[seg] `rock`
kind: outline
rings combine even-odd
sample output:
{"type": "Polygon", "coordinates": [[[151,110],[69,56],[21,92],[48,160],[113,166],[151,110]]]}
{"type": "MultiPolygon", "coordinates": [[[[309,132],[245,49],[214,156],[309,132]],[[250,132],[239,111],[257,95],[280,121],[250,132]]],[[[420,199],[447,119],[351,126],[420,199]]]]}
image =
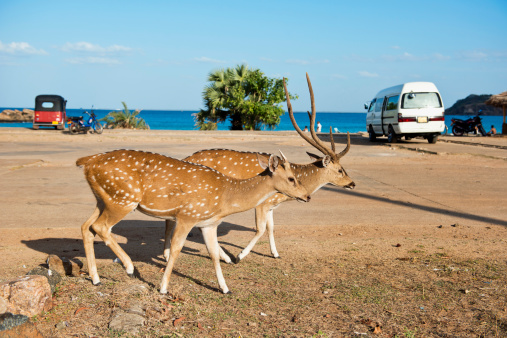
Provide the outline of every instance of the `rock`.
{"type": "Polygon", "coordinates": [[[66,321],[62,321],[60,322],[55,326],[57,330],[61,330],[67,328],[69,325],[70,324],[66,321]]]}
{"type": "Polygon", "coordinates": [[[8,312],[0,315],[0,332],[6,330],[10,329],[17,326],[21,325],[28,321],[28,317],[24,315],[16,315],[8,312]]]}
{"type": "Polygon", "coordinates": [[[121,331],[125,332],[129,334],[136,335],[141,327],[145,324],[145,317],[135,313],[125,313],[121,312],[116,314],[109,324],[109,328],[117,331],[121,331]]]}
{"type": "Polygon", "coordinates": [[[144,294],[148,293],[149,289],[145,286],[140,284],[138,284],[134,285],[126,286],[124,290],[127,293],[135,295],[136,294],[144,294]]]}
{"type": "Polygon", "coordinates": [[[29,322],[29,317],[22,315],[15,315],[11,313],[5,313],[0,315],[0,336],[4,338],[11,338],[28,337],[43,338],[42,334],[38,330],[33,323],[29,322]]]}
{"type": "Polygon", "coordinates": [[[52,307],[52,295],[50,286],[47,278],[39,275],[27,275],[11,281],[0,283],[0,298],[4,300],[6,311],[15,314],[21,314],[30,317],[37,315],[43,311],[49,311],[52,307]]]}
{"type": "Polygon", "coordinates": [[[51,289],[51,293],[55,293],[57,284],[61,281],[61,275],[57,272],[53,270],[42,267],[36,267],[28,272],[27,275],[36,275],[43,276],[47,278],[51,289]]]}
{"type": "Polygon", "coordinates": [[[7,110],[3,110],[0,114],[0,122],[28,122],[33,121],[34,111],[29,109],[24,109],[21,111],[17,110],[5,109],[7,110]]]}
{"type": "Polygon", "coordinates": [[[49,255],[47,259],[47,263],[50,269],[56,271],[62,275],[73,276],[77,277],[80,276],[80,271],[83,265],[84,264],[80,261],[75,262],[64,257],[59,257],[55,255],[49,255]]]}

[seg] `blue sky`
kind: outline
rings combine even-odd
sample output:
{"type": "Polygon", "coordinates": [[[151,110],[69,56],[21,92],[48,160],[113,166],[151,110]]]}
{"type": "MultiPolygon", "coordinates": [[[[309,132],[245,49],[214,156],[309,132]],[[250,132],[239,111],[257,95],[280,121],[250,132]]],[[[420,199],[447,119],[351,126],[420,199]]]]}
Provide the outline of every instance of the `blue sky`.
{"type": "Polygon", "coordinates": [[[123,100],[133,109],[197,110],[203,107],[201,94],[210,71],[243,63],[262,70],[269,77],[287,77],[290,92],[300,96],[293,104],[295,111],[310,110],[305,74],[309,73],[315,93],[317,112],[362,112],[364,103],[382,88],[410,81],[430,81],[437,85],[447,107],[470,94],[496,94],[507,90],[507,0],[460,1],[430,0],[422,2],[400,1],[248,1],[103,1],[55,1],[1,0],[0,5],[0,107],[32,107],[37,94],[59,94],[67,99],[69,108],[90,108],[117,109],[123,100]]]}

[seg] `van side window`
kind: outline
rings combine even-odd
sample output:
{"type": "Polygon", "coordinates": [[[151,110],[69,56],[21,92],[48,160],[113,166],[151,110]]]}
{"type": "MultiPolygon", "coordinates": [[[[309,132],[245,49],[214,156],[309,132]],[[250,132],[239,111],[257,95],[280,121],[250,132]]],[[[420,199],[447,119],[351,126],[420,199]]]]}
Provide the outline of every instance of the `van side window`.
{"type": "Polygon", "coordinates": [[[382,108],[383,100],[384,99],[378,98],[376,100],[375,108],[375,112],[380,112],[382,108]]]}
{"type": "Polygon", "coordinates": [[[396,110],[398,105],[399,97],[399,95],[397,95],[395,96],[389,97],[388,100],[386,107],[386,110],[396,110]]]}
{"type": "Polygon", "coordinates": [[[368,111],[368,112],[372,112],[374,111],[376,99],[373,99],[370,104],[368,111]]]}

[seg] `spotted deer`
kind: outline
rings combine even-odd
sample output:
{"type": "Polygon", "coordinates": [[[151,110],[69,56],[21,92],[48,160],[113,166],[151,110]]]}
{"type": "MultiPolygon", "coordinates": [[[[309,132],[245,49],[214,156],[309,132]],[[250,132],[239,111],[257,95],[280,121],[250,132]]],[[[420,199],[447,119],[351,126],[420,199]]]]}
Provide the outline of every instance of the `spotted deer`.
{"type": "Polygon", "coordinates": [[[233,178],[203,165],[188,162],[149,152],[130,150],[117,150],[77,159],[76,164],[84,167],[85,177],[98,203],[92,215],[81,227],[89,274],[94,285],[100,284],[100,279],[97,271],[93,243],[95,233],[108,245],[124,265],[129,276],[133,276],[134,268],[132,261],[111,235],[111,228],[133,210],[138,210],[145,214],[159,218],[175,220],[176,224],[171,239],[172,247],[164,274],[161,282],[160,293],[166,294],[173,267],[188,234],[194,226],[199,227],[202,231],[207,248],[213,262],[219,286],[223,293],[229,292],[220,267],[218,242],[216,236],[216,228],[225,216],[250,209],[263,202],[277,192],[282,193],[305,202],[310,200],[309,194],[299,183],[292,172],[291,166],[282,153],[282,158],[272,155],[268,156],[259,156],[256,160],[259,166],[258,174],[245,179],[233,178]]]}
{"type": "MultiPolygon", "coordinates": [[[[347,133],[347,145],[343,151],[336,153],[335,144],[331,128],[330,133],[331,147],[329,147],[320,140],[316,134],[315,129],[316,112],[313,91],[308,74],[306,74],[311,99],[310,130],[311,138],[299,128],[295,120],[287,89],[284,81],[285,90],[289,115],[295,129],[302,138],[325,155],[319,156],[311,153],[307,154],[316,161],[308,164],[291,164],[291,168],[299,181],[311,194],[326,184],[330,184],[348,189],[353,189],[355,184],[340,164],[340,159],[350,150],[350,135],[347,133]]],[[[185,161],[206,165],[232,177],[245,179],[260,173],[260,168],[250,166],[249,163],[258,156],[266,158],[269,154],[221,149],[199,151],[186,158],[185,161]]],[[[277,193],[256,207],[256,233],[250,242],[235,259],[236,263],[246,257],[267,228],[271,252],[276,259],[280,257],[277,251],[274,238],[274,231],[273,210],[282,203],[294,199],[289,196],[277,193]]],[[[164,256],[168,260],[171,244],[169,239],[174,226],[171,220],[166,220],[166,236],[164,256]]],[[[226,263],[231,263],[231,258],[220,249],[220,256],[226,263]]]]}

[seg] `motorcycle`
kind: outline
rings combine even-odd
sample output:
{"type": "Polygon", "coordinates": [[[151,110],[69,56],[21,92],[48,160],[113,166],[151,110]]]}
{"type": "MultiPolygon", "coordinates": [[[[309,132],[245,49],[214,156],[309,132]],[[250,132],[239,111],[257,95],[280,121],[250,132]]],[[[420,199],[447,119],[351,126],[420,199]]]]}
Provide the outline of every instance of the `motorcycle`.
{"type": "Polygon", "coordinates": [[[86,120],[81,116],[67,116],[67,123],[69,126],[69,130],[71,134],[75,135],[81,132],[87,133],[91,128],[96,134],[101,134],[103,131],[103,127],[97,119],[92,109],[90,113],[86,112],[82,113],[90,116],[86,120]]]}
{"type": "Polygon", "coordinates": [[[483,111],[479,111],[479,113],[474,117],[465,120],[453,118],[451,121],[452,133],[456,136],[463,136],[464,133],[468,133],[473,132],[476,134],[480,132],[482,136],[486,136],[487,134],[486,130],[484,129],[482,124],[482,120],[479,115],[481,115],[483,111]]]}

